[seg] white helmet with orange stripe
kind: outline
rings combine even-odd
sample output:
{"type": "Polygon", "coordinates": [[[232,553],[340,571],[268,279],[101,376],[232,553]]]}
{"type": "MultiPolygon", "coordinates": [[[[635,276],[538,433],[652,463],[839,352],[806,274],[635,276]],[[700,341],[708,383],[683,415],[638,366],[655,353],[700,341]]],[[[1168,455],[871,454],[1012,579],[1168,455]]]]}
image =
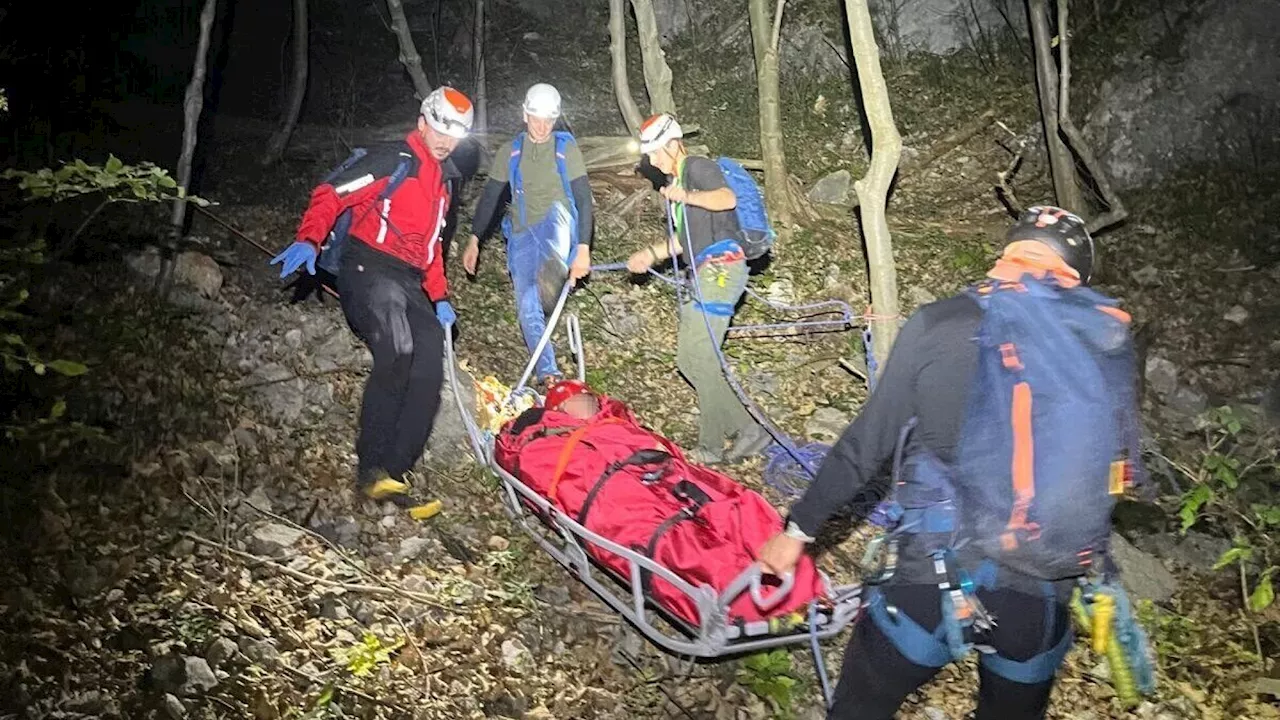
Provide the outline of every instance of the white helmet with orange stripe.
{"type": "Polygon", "coordinates": [[[422,102],[420,112],[430,127],[440,133],[459,139],[465,138],[472,128],[475,113],[473,104],[465,94],[451,87],[441,86],[432,91],[422,102]]]}

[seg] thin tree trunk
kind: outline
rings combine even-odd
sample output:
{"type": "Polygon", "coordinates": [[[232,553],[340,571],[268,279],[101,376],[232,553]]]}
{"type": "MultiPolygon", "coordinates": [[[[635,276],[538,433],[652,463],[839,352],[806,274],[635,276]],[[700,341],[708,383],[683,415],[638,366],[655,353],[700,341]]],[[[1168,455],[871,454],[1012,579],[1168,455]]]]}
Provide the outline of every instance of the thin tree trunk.
{"type": "Polygon", "coordinates": [[[406,68],[412,80],[416,94],[420,100],[426,98],[434,88],[426,77],[422,67],[421,57],[418,53],[410,32],[407,19],[404,12],[402,0],[386,0],[393,27],[398,40],[400,52],[399,59],[406,68]]]}
{"type": "Polygon", "coordinates": [[[764,168],[766,200],[769,212],[775,223],[785,229],[790,227],[792,221],[783,137],[781,128],[778,49],[781,21],[786,0],[778,0],[771,25],[768,10],[768,0],[749,0],[749,10],[752,39],[757,58],[760,140],[764,168]]]}
{"type": "Polygon", "coordinates": [[[267,165],[277,162],[282,156],[299,117],[305,95],[307,84],[309,56],[308,45],[309,29],[307,0],[293,0],[293,20],[294,64],[285,117],[281,128],[269,138],[262,164],[267,165]]]}
{"type": "Polygon", "coordinates": [[[887,195],[900,158],[902,143],[894,121],[867,0],[844,0],[854,61],[856,65],[862,101],[871,131],[871,162],[865,175],[854,184],[861,210],[861,223],[867,251],[872,309],[869,319],[874,353],[879,369],[883,371],[898,331],[899,311],[895,266],[886,214],[887,195]]]}
{"type": "Polygon", "coordinates": [[[613,85],[621,114],[630,135],[637,135],[643,118],[631,92],[627,68],[626,49],[625,0],[610,0],[610,29],[613,85]]]}
{"type": "Polygon", "coordinates": [[[1056,198],[1058,205],[1074,213],[1083,214],[1086,210],[1082,194],[1076,179],[1074,160],[1070,151],[1059,133],[1059,125],[1057,72],[1053,56],[1051,31],[1049,25],[1046,0],[1027,0],[1028,14],[1032,33],[1038,93],[1047,151],[1056,198]]]}
{"type": "Polygon", "coordinates": [[[1091,148],[1072,120],[1070,114],[1070,85],[1071,77],[1068,0],[1058,0],[1059,63],[1060,67],[1059,86],[1059,125],[1071,148],[1079,158],[1100,192],[1107,207],[1107,212],[1088,219],[1087,228],[1091,234],[1120,222],[1128,216],[1127,210],[1111,185],[1105,171],[1095,157],[1091,148]]]}
{"type": "Polygon", "coordinates": [[[475,24],[473,34],[473,68],[475,80],[475,96],[476,117],[474,128],[476,132],[484,132],[487,128],[487,93],[485,59],[485,0],[475,0],[475,24]]]}
{"type": "Polygon", "coordinates": [[[675,113],[676,109],[672,92],[672,73],[665,59],[665,53],[660,44],[652,0],[630,0],[636,18],[647,92],[649,97],[651,113],[675,113]]]}
{"type": "Polygon", "coordinates": [[[174,201],[170,231],[162,251],[161,267],[156,280],[156,289],[163,297],[169,292],[178,243],[182,236],[186,217],[187,202],[185,198],[190,182],[199,121],[203,105],[203,96],[211,31],[215,17],[217,0],[205,0],[199,19],[199,39],[193,66],[193,75],[186,89],[184,100],[184,120],[182,146],[176,170],[179,198],[174,201]]]}

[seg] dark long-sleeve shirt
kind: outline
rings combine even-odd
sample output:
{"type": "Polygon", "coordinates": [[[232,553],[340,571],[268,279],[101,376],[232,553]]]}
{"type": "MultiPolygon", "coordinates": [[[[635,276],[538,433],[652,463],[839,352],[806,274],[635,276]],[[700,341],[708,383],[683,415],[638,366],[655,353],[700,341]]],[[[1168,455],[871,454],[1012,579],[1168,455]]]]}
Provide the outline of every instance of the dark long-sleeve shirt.
{"type": "Polygon", "coordinates": [[[944,464],[954,461],[968,394],[978,357],[978,345],[974,341],[981,318],[981,308],[967,296],[956,296],[921,307],[902,328],[875,390],[860,413],[835,444],[805,495],[791,507],[791,518],[806,534],[816,535],[823,522],[850,503],[863,488],[888,474],[901,429],[913,417],[918,418],[912,441],[932,451],[944,464]]]}

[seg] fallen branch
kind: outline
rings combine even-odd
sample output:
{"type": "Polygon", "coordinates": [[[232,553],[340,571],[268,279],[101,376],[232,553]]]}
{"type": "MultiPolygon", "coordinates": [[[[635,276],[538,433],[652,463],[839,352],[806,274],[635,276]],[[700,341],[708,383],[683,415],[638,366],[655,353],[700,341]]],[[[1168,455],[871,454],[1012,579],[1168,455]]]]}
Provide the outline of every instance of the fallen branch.
{"type": "Polygon", "coordinates": [[[901,171],[902,175],[921,173],[953,150],[966,143],[987,128],[995,118],[996,110],[988,109],[969,125],[951,133],[933,145],[928,153],[918,157],[914,162],[904,163],[901,171]]]}
{"type": "Polygon", "coordinates": [[[232,548],[226,547],[219,543],[190,532],[182,532],[181,536],[200,544],[221,549],[232,556],[269,568],[298,581],[315,585],[339,589],[345,592],[383,597],[396,596],[422,603],[435,608],[448,611],[451,609],[424,594],[389,585],[368,585],[336,581],[302,572],[280,564],[270,559],[232,548]]]}

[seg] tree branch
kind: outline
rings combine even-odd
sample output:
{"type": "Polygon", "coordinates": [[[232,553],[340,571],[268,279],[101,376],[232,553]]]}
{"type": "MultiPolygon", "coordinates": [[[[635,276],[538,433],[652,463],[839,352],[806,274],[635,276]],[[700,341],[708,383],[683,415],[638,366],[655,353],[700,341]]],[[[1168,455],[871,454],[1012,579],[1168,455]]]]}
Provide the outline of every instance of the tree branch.
{"type": "Polygon", "coordinates": [[[621,114],[630,134],[636,135],[643,120],[639,109],[632,94],[627,71],[626,50],[625,0],[609,0],[610,23],[609,21],[613,85],[621,114]]]}
{"type": "Polygon", "coordinates": [[[1098,188],[1108,211],[1090,219],[1086,224],[1087,231],[1093,233],[1118,223],[1127,218],[1128,213],[1119,196],[1112,187],[1105,173],[1086,140],[1076,127],[1070,116],[1070,81],[1071,75],[1068,12],[1069,3],[1065,0],[1058,0],[1059,84],[1058,123],[1072,150],[1079,159],[1098,188]]]}
{"type": "Polygon", "coordinates": [[[421,58],[416,49],[403,8],[403,0],[386,0],[388,9],[398,42],[400,51],[399,59],[406,68],[412,80],[418,100],[426,98],[434,88],[426,77],[422,67],[421,58]]]}

